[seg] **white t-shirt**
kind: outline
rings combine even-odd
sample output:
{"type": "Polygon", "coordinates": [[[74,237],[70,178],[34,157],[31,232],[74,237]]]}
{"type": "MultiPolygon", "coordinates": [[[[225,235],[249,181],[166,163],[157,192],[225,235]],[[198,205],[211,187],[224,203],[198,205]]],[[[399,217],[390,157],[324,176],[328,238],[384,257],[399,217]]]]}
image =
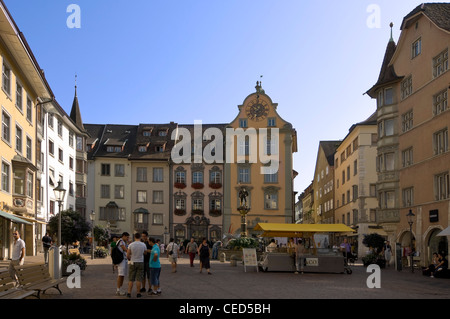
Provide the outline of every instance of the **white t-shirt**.
{"type": "Polygon", "coordinates": [[[179,248],[177,244],[175,243],[170,243],[167,248],[167,250],[170,254],[171,251],[173,251],[172,257],[178,257],[178,252],[179,248]]]}
{"type": "Polygon", "coordinates": [[[130,261],[131,263],[138,262],[144,262],[144,253],[147,249],[147,247],[144,242],[138,241],[134,241],[128,246],[128,250],[132,251],[131,252],[131,257],[130,261]]]}
{"type": "MultiPolygon", "coordinates": [[[[14,244],[13,242],[12,259],[13,260],[19,260],[21,256],[22,250],[22,248],[25,248],[25,243],[20,237],[14,244]]],[[[24,255],[23,257],[25,257],[24,255]]]]}

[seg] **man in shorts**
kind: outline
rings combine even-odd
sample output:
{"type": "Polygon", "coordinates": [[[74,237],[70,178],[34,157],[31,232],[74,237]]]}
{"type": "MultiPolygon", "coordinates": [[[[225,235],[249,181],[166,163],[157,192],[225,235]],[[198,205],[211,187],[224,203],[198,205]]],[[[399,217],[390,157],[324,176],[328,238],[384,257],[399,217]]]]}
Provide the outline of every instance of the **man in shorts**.
{"type": "Polygon", "coordinates": [[[129,276],[128,290],[127,297],[131,299],[131,294],[134,282],[136,282],[137,298],[141,298],[140,288],[141,290],[141,283],[143,279],[144,269],[144,255],[147,249],[146,245],[141,241],[141,233],[135,233],[134,237],[134,241],[128,246],[127,253],[127,259],[130,261],[128,277],[129,276]]]}
{"type": "Polygon", "coordinates": [[[174,238],[170,238],[170,242],[168,246],[167,247],[167,254],[168,258],[171,263],[172,267],[172,273],[176,273],[177,271],[177,261],[179,253],[179,246],[175,243],[174,238]]]}
{"type": "Polygon", "coordinates": [[[128,261],[126,256],[128,247],[127,243],[129,238],[129,233],[125,232],[123,234],[122,232],[122,237],[118,240],[117,245],[118,246],[120,251],[124,254],[124,258],[121,263],[117,265],[118,274],[117,281],[117,286],[116,295],[124,296],[126,294],[121,288],[123,284],[125,275],[128,273],[128,261]]]}
{"type": "Polygon", "coordinates": [[[141,235],[141,240],[146,246],[147,247],[146,254],[144,254],[144,273],[140,292],[145,292],[146,290],[145,285],[146,287],[146,281],[148,282],[149,288],[148,290],[150,291],[150,285],[151,287],[150,280],[150,265],[149,267],[150,256],[152,245],[149,244],[148,237],[148,233],[147,231],[143,231],[141,235]]]}

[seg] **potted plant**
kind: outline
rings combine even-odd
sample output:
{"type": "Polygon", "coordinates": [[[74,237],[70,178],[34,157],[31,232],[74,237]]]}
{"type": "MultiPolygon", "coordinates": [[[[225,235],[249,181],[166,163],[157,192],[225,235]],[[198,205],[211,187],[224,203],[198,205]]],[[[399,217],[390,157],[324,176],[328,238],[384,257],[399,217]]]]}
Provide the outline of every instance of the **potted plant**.
{"type": "Polygon", "coordinates": [[[210,188],[215,189],[219,189],[223,186],[221,185],[223,184],[219,183],[210,182],[209,185],[210,188]]]}
{"type": "Polygon", "coordinates": [[[94,257],[97,258],[106,258],[108,254],[108,250],[104,247],[102,246],[100,246],[96,248],[94,252],[94,257]]]}
{"type": "Polygon", "coordinates": [[[386,260],[382,254],[384,245],[384,238],[380,235],[376,233],[372,233],[374,234],[364,235],[363,244],[369,248],[371,252],[366,256],[362,258],[364,266],[367,266],[371,264],[376,264],[380,266],[380,268],[385,268],[386,260]]]}
{"type": "Polygon", "coordinates": [[[197,189],[202,189],[204,188],[204,184],[202,183],[194,183],[190,186],[192,186],[192,188],[197,189]]]}
{"type": "Polygon", "coordinates": [[[87,266],[87,262],[86,261],[80,254],[76,253],[66,254],[64,252],[62,262],[62,271],[63,275],[70,275],[71,273],[67,271],[67,267],[72,264],[75,264],[79,266],[81,271],[85,270],[87,266]]]}
{"type": "Polygon", "coordinates": [[[181,182],[175,182],[174,187],[179,189],[183,189],[186,188],[186,184],[181,182]]]}

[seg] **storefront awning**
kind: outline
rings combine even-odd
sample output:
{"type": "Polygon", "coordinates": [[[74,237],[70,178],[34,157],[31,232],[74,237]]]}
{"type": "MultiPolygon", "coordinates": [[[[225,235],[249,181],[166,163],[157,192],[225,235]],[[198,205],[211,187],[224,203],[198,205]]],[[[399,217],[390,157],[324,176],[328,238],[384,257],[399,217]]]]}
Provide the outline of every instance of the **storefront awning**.
{"type": "Polygon", "coordinates": [[[21,218],[27,221],[34,223],[47,224],[47,222],[38,220],[33,218],[22,216],[21,217],[21,218]]]}
{"type": "Polygon", "coordinates": [[[435,236],[450,236],[450,226],[448,227],[440,232],[440,233],[435,236]]]}
{"type": "Polygon", "coordinates": [[[7,219],[15,223],[21,223],[25,224],[32,225],[32,223],[25,220],[20,217],[13,214],[8,213],[1,211],[0,212],[0,217],[6,218],[7,219]]]}
{"type": "Polygon", "coordinates": [[[334,233],[339,232],[339,233],[346,232],[354,232],[353,229],[343,224],[292,224],[270,223],[258,223],[253,230],[258,231],[263,231],[262,237],[303,237],[306,235],[311,233],[328,232],[334,233]]]}

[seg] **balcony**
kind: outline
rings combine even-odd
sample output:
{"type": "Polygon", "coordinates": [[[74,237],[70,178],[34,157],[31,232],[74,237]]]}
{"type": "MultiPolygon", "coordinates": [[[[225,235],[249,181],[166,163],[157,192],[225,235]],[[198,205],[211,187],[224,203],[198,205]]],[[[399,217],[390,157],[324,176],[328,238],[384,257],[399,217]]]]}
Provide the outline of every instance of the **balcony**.
{"type": "Polygon", "coordinates": [[[376,220],[378,224],[391,223],[396,223],[400,222],[400,213],[398,209],[378,209],[376,215],[376,220]]]}

